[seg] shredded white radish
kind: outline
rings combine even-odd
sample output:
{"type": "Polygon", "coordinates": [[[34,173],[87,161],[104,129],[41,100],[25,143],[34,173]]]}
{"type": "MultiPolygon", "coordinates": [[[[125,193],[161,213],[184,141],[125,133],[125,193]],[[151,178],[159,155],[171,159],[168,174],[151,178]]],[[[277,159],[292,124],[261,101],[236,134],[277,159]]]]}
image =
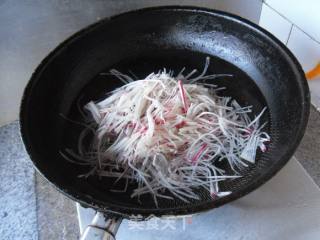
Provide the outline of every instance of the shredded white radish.
{"type": "Polygon", "coordinates": [[[73,162],[92,166],[92,170],[84,177],[94,174],[105,177],[117,178],[116,182],[123,178],[127,181],[124,189],[114,189],[114,191],[126,191],[128,184],[128,180],[138,181],[138,186],[132,193],[131,197],[139,197],[144,194],[152,194],[156,205],[158,205],[158,198],[171,199],[175,197],[187,202],[191,199],[197,199],[201,198],[193,190],[197,188],[205,188],[213,198],[226,196],[232,192],[219,192],[219,182],[240,177],[239,170],[255,162],[257,147],[266,152],[266,143],[271,140],[267,133],[262,131],[263,126],[259,121],[265,109],[253,121],[248,117],[252,107],[242,107],[234,100],[229,97],[218,97],[216,85],[201,83],[201,80],[213,79],[219,77],[232,76],[227,74],[211,75],[205,75],[209,65],[209,58],[207,58],[205,68],[199,76],[192,78],[196,70],[184,76],[184,68],[175,78],[172,71],[163,70],[157,73],[152,73],[144,79],[135,81],[129,76],[112,69],[110,73],[119,78],[125,85],[111,92],[107,98],[98,102],[89,102],[85,107],[91,114],[95,127],[84,130],[80,137],[77,153],[68,149],[62,153],[65,158],[73,162]],[[82,143],[84,136],[94,130],[94,137],[90,151],[86,151],[82,143]],[[225,162],[232,170],[233,174],[226,174],[224,169],[217,167],[217,162],[225,162]]]}

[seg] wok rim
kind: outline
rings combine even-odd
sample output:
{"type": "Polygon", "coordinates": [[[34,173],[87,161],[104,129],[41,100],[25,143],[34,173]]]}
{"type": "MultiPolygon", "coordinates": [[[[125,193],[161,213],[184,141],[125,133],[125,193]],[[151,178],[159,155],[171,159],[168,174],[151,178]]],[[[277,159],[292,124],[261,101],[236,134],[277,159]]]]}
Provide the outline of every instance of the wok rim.
{"type": "Polygon", "coordinates": [[[37,171],[43,177],[57,190],[68,197],[84,206],[92,208],[96,210],[128,218],[133,215],[140,215],[145,218],[151,215],[158,216],[164,216],[194,214],[216,208],[240,198],[257,189],[269,180],[280,171],[287,162],[291,159],[303,136],[308,122],[310,107],[310,93],[303,69],[298,61],[288,48],[279,40],[270,33],[258,25],[247,20],[239,16],[222,11],[200,7],[190,6],[162,6],[158,7],[149,7],[125,12],[109,17],[107,17],[92,24],[75,33],[61,43],[45,57],[33,73],[25,89],[21,100],[19,118],[21,135],[25,148],[37,171]],[[228,196],[217,200],[213,202],[209,202],[194,204],[190,207],[188,206],[157,209],[152,208],[148,209],[144,209],[122,206],[109,203],[105,204],[101,202],[80,194],[76,192],[72,192],[59,186],[46,177],[46,173],[41,171],[35,160],[38,156],[32,148],[28,132],[28,118],[26,112],[29,100],[32,94],[32,90],[37,83],[41,78],[41,74],[55,57],[68,45],[102,25],[108,22],[126,15],[158,10],[163,11],[173,11],[196,12],[207,14],[231,20],[239,23],[258,32],[268,38],[284,52],[292,62],[297,71],[298,81],[300,85],[301,96],[304,101],[301,112],[299,127],[297,132],[295,141],[291,142],[287,152],[285,152],[285,156],[277,160],[276,166],[268,171],[258,180],[248,185],[241,189],[241,193],[236,194],[232,194],[228,196]]]}

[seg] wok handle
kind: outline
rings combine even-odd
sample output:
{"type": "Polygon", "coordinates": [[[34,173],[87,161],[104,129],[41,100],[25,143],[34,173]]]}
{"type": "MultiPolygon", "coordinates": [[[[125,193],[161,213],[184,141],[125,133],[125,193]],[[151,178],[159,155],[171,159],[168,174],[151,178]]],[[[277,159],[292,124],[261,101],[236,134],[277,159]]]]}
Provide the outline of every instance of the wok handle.
{"type": "Polygon", "coordinates": [[[97,212],[92,221],[90,225],[88,225],[83,233],[80,238],[80,240],[115,240],[115,236],[122,221],[122,218],[107,218],[103,213],[99,212],[97,212]]]}

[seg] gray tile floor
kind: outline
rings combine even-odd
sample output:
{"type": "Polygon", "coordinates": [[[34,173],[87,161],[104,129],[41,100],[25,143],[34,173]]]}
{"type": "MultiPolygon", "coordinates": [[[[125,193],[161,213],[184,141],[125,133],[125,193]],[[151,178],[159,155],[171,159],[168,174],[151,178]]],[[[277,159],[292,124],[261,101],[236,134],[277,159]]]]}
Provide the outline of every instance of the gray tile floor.
{"type": "Polygon", "coordinates": [[[19,239],[27,239],[34,240],[38,239],[36,207],[35,180],[34,171],[32,164],[25,152],[19,134],[19,126],[17,122],[14,122],[1,128],[0,129],[0,210],[0,239],[14,240],[19,239]]]}
{"type": "Polygon", "coordinates": [[[310,117],[309,120],[306,132],[302,140],[300,145],[295,154],[295,155],[300,162],[312,177],[318,186],[320,186],[320,113],[313,107],[311,107],[310,117]]]}
{"type": "Polygon", "coordinates": [[[35,175],[36,180],[37,210],[38,232],[39,240],[55,239],[68,240],[78,239],[79,235],[79,229],[76,210],[75,202],[67,198],[51,186],[43,177],[38,174],[35,175]]]}
{"type": "Polygon", "coordinates": [[[79,235],[79,231],[75,203],[57,191],[42,177],[36,173],[21,141],[18,120],[12,123],[0,128],[0,174],[1,178],[0,185],[0,239],[13,240],[31,240],[64,239],[69,240],[78,239],[79,235]]]}

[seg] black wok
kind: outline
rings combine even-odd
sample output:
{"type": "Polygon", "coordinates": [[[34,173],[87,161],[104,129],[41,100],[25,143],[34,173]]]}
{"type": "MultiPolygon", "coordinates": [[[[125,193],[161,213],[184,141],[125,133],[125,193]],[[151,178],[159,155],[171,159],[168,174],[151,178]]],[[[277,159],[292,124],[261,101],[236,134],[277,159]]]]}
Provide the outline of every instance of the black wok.
{"type": "Polygon", "coordinates": [[[30,157],[38,171],[61,192],[77,202],[105,213],[110,213],[124,217],[134,214],[146,217],[152,214],[157,216],[190,214],[214,208],[239,198],[256,189],[278,172],[292,156],[302,137],[306,126],[309,113],[310,97],[307,83],[300,65],[290,51],[279,41],[269,33],[258,26],[237,16],[218,11],[192,7],[161,7],[138,10],[105,19],[80,31],[64,42],[46,57],[34,73],[25,90],[21,106],[20,119],[22,137],[30,157]],[[178,71],[183,67],[190,69],[203,69],[206,55],[211,57],[211,64],[207,73],[223,73],[234,74],[233,78],[214,79],[214,83],[228,88],[223,94],[231,96],[244,105],[252,105],[256,114],[266,105],[268,110],[264,120],[268,122],[266,131],[271,135],[271,141],[265,153],[258,153],[256,164],[241,172],[242,178],[224,183],[221,187],[223,191],[232,191],[231,195],[213,200],[204,190],[198,190],[201,200],[194,200],[189,203],[185,203],[178,200],[160,200],[158,209],[154,204],[153,199],[147,196],[141,199],[142,204],[128,196],[134,186],[129,187],[128,193],[115,193],[109,191],[113,181],[91,177],[87,179],[77,177],[88,170],[86,167],[75,165],[65,160],[58,152],[63,149],[75,147],[81,126],[65,120],[62,115],[70,119],[82,121],[77,107],[92,99],[99,99],[103,94],[120,86],[121,82],[114,78],[104,76],[99,74],[113,68],[125,73],[132,70],[139,78],[164,67],[178,71]]]}

